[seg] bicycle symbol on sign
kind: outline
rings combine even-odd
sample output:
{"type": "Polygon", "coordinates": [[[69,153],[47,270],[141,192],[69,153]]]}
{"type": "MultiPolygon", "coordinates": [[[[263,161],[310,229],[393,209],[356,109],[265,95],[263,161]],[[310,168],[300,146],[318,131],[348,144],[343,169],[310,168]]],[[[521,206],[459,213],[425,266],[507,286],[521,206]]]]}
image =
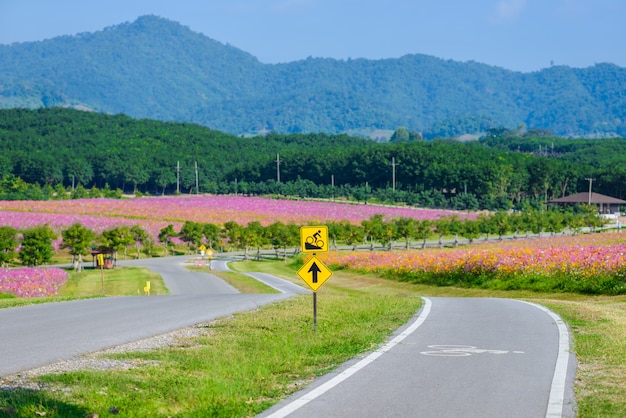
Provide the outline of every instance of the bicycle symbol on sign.
{"type": "Polygon", "coordinates": [[[318,230],[317,232],[310,236],[306,237],[305,244],[305,248],[308,250],[319,250],[324,248],[324,243],[325,242],[320,239],[321,234],[321,230],[318,230]]]}

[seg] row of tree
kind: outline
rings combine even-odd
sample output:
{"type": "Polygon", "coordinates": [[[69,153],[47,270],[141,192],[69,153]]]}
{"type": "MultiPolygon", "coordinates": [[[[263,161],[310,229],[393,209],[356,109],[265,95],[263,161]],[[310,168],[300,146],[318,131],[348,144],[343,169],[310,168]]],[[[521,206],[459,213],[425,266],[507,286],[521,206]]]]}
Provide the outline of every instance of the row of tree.
{"type": "MultiPolygon", "coordinates": [[[[422,207],[437,208],[447,208],[457,210],[476,210],[480,208],[488,208],[492,210],[508,210],[511,206],[511,202],[507,199],[490,200],[484,196],[480,198],[471,193],[465,193],[449,196],[438,190],[432,190],[413,193],[389,187],[373,189],[367,185],[353,186],[346,184],[336,186],[323,184],[318,185],[309,180],[299,179],[295,181],[279,182],[272,180],[265,182],[223,182],[210,184],[206,191],[212,194],[257,195],[289,196],[303,198],[356,201],[365,203],[372,202],[395,204],[400,203],[422,207]]],[[[0,200],[56,200],[98,198],[105,198],[122,199],[124,195],[121,189],[110,190],[107,183],[102,190],[94,186],[90,189],[85,189],[81,184],[74,188],[67,188],[59,183],[54,187],[47,185],[29,184],[12,175],[5,175],[0,181],[0,200]]],[[[140,192],[136,196],[144,196],[140,192]]]]}
{"type": "MultiPolygon", "coordinates": [[[[516,238],[522,234],[560,233],[566,229],[579,233],[585,227],[594,229],[603,225],[603,221],[591,207],[583,206],[576,211],[540,211],[532,209],[515,213],[499,212],[492,214],[481,214],[475,219],[461,219],[456,216],[446,216],[434,221],[409,218],[397,218],[385,220],[382,215],[375,215],[357,225],[346,221],[328,222],[330,248],[337,250],[341,244],[356,250],[358,246],[367,245],[372,251],[377,243],[383,248],[391,249],[394,242],[402,241],[404,248],[425,247],[428,240],[436,236],[439,247],[444,246],[444,237],[453,237],[452,245],[458,245],[460,237],[471,243],[480,237],[501,237],[513,233],[516,238]]],[[[158,235],[158,241],[163,247],[163,254],[168,255],[176,245],[176,239],[184,244],[187,253],[195,252],[203,246],[217,251],[244,250],[247,259],[251,250],[256,249],[259,255],[261,249],[273,248],[277,256],[286,257],[288,248],[299,249],[299,225],[276,222],[265,227],[258,222],[252,222],[244,226],[232,221],[220,225],[186,221],[178,232],[170,225],[162,228],[158,235]]],[[[127,254],[128,249],[132,248],[137,259],[143,254],[150,256],[157,252],[157,244],[152,236],[138,225],[116,227],[97,234],[77,222],[61,232],[61,248],[66,250],[72,255],[75,268],[80,270],[83,256],[94,250],[127,254]]],[[[23,265],[36,266],[50,262],[54,252],[53,241],[59,237],[47,224],[20,231],[8,226],[0,226],[0,261],[3,266],[10,265],[17,258],[23,265]]]]}
{"type": "Polygon", "coordinates": [[[594,178],[594,192],[626,199],[626,138],[587,140],[553,138],[536,131],[529,136],[505,130],[492,130],[483,140],[464,142],[446,140],[381,143],[345,135],[303,134],[282,135],[272,134],[251,138],[240,138],[196,125],[132,119],[122,115],[105,115],[66,109],[0,109],[0,176],[5,184],[0,187],[0,199],[44,199],[62,195],[61,188],[80,196],[86,193],[81,189],[142,194],[189,193],[237,193],[261,195],[266,193],[328,198],[342,196],[362,201],[374,197],[387,201],[464,209],[479,208],[493,210],[521,207],[529,202],[537,207],[549,200],[586,190],[588,185],[586,178],[594,178]],[[15,184],[17,178],[34,187],[25,188],[15,184]]]}

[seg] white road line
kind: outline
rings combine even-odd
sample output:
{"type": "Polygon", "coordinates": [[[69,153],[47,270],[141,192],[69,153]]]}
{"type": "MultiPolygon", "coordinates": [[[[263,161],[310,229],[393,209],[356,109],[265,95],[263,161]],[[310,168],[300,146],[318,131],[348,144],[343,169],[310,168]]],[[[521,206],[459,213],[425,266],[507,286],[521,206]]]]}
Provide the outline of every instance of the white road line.
{"type": "Polygon", "coordinates": [[[350,367],[333,378],[310,392],[295,400],[268,416],[268,418],[280,418],[285,417],[297,410],[339,384],[362,369],[399,343],[415,331],[418,327],[422,325],[430,313],[432,302],[427,298],[422,298],[424,301],[424,305],[420,314],[416,320],[406,329],[381,348],[375,351],[362,360],[350,367]]]}
{"type": "Polygon", "coordinates": [[[559,343],[558,354],[552,381],[547,410],[546,414],[546,418],[558,417],[559,418],[563,416],[563,412],[566,384],[566,380],[570,351],[570,341],[569,332],[567,326],[561,318],[555,313],[543,306],[530,302],[520,301],[536,307],[551,316],[556,323],[559,333],[559,343]]]}

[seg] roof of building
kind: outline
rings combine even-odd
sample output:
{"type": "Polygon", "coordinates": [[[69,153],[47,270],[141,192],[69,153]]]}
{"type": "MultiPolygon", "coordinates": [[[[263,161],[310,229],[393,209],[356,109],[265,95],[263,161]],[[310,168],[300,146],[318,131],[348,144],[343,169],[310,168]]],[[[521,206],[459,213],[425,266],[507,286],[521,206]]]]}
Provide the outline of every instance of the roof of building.
{"type": "Polygon", "coordinates": [[[587,203],[598,204],[626,204],[626,201],[616,198],[597,193],[591,193],[591,198],[589,192],[584,192],[576,194],[567,196],[557,199],[552,200],[548,203],[582,203],[589,204],[587,203]]]}

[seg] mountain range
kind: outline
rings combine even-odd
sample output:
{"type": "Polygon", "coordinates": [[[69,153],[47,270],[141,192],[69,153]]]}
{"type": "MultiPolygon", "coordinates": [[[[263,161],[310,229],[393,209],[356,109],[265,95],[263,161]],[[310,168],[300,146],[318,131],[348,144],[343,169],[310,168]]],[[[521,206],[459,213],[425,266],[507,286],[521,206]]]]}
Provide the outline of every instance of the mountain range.
{"type": "Polygon", "coordinates": [[[475,62],[459,62],[418,54],[382,60],[313,58],[281,64],[266,64],[238,48],[218,42],[171,20],[149,15],[96,32],[0,46],[0,108],[70,107],[112,114],[122,113],[135,118],[192,122],[233,134],[256,134],[271,131],[284,133],[307,132],[373,134],[380,131],[389,133],[402,126],[427,138],[479,134],[490,129],[513,129],[546,130],[558,136],[595,137],[626,136],[626,68],[607,63],[585,68],[555,66],[531,73],[516,72],[475,62]]]}

